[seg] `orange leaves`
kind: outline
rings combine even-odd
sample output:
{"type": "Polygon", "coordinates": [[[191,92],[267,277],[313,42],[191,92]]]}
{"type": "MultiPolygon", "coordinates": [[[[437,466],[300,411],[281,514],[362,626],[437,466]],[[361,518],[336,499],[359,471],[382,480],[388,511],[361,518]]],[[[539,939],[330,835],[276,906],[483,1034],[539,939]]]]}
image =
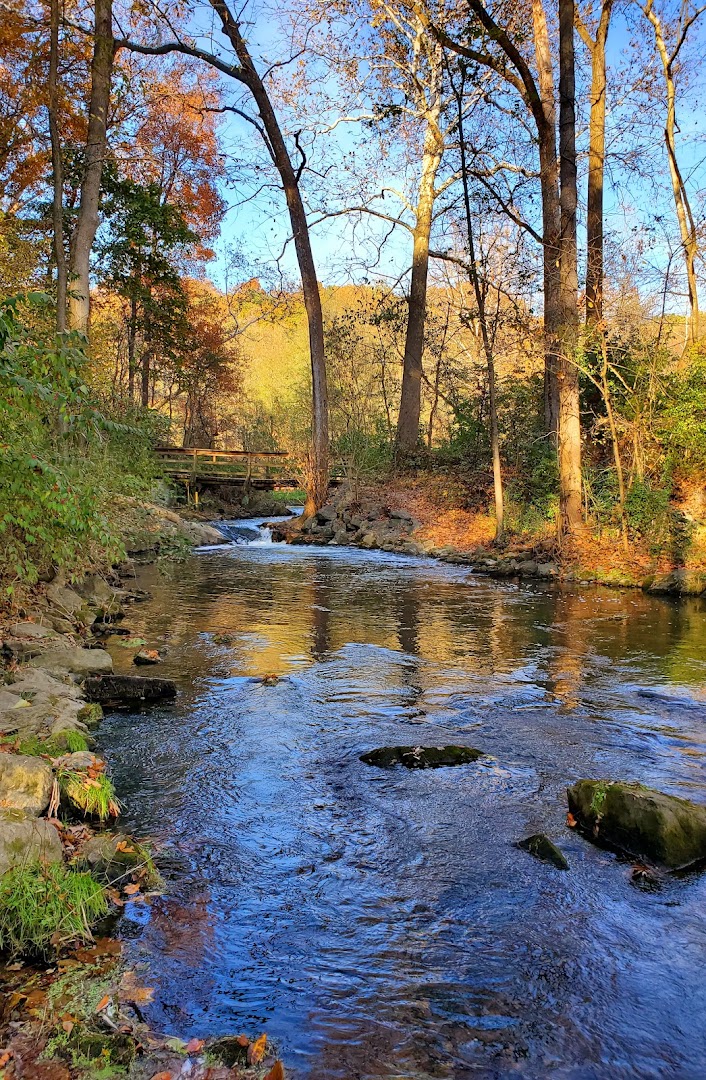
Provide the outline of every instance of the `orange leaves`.
{"type": "Polygon", "coordinates": [[[249,1046],[247,1052],[247,1060],[249,1065],[256,1065],[260,1063],[265,1055],[267,1044],[267,1037],[264,1032],[253,1042],[249,1046]]]}
{"type": "Polygon", "coordinates": [[[144,987],[137,983],[134,971],[126,971],[122,977],[119,989],[119,997],[121,1002],[135,1004],[139,1005],[144,1004],[148,1004],[152,1002],[154,993],[154,988],[144,987]]]}
{"type": "Polygon", "coordinates": [[[278,1060],[273,1065],[264,1078],[264,1080],[285,1080],[285,1075],[282,1063],[278,1060]]]}
{"type": "Polygon", "coordinates": [[[205,1047],[205,1040],[195,1038],[191,1038],[187,1043],[185,1047],[185,1052],[188,1054],[195,1054],[200,1052],[205,1047]]]}
{"type": "Polygon", "coordinates": [[[97,1013],[101,1012],[107,1008],[111,1001],[110,995],[104,995],[101,999],[97,1005],[95,1011],[97,1013]]]}
{"type": "Polygon", "coordinates": [[[566,823],[569,828],[577,828],[577,820],[571,812],[568,812],[566,818],[566,823]]]}

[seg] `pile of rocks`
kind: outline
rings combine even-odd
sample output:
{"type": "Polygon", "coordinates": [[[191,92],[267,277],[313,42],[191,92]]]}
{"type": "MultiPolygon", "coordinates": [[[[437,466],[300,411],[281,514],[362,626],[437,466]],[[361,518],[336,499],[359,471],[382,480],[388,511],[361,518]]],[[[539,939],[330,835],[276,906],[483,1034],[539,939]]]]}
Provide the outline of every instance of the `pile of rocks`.
{"type": "Polygon", "coordinates": [[[307,544],[356,545],[366,549],[379,549],[387,551],[400,551],[410,554],[424,554],[424,547],[410,538],[418,524],[406,510],[376,507],[366,511],[347,501],[329,503],[308,519],[302,522],[298,531],[294,532],[286,526],[277,528],[273,531],[273,539],[287,539],[294,544],[307,544]]]}

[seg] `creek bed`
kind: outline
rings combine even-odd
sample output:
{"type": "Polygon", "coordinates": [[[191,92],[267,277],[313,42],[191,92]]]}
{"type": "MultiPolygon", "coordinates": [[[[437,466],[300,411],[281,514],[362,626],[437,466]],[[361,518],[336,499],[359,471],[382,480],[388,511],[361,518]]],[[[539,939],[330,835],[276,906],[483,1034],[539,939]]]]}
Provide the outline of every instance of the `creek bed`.
{"type": "MultiPolygon", "coordinates": [[[[129,611],[130,628],[166,654],[156,673],[179,680],[177,704],[109,716],[99,730],[99,745],[110,761],[128,830],[157,837],[166,850],[168,891],[151,906],[131,902],[120,925],[129,961],[157,991],[148,1015],[156,1028],[186,1037],[266,1029],[297,1080],[364,1077],[687,1077],[704,1075],[706,1056],[706,874],[671,878],[652,891],[633,882],[630,865],[565,828],[565,786],[584,776],[627,778],[706,803],[706,604],[594,588],[581,592],[538,584],[490,581],[446,564],[349,549],[275,546],[258,542],[198,553],[182,563],[140,572],[154,599],[129,611]],[[371,769],[358,755],[377,746],[418,744],[475,745],[489,756],[458,768],[416,771],[371,769]],[[519,838],[546,832],[566,854],[571,870],[562,873],[517,848],[519,838]]],[[[132,670],[131,653],[116,642],[110,646],[119,672],[132,670]]]]}

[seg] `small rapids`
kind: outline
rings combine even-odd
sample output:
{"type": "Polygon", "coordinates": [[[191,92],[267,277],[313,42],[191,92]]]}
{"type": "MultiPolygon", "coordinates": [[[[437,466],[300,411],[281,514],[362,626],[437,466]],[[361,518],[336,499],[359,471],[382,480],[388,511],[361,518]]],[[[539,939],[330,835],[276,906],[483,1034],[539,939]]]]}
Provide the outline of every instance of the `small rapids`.
{"type": "MultiPolygon", "coordinates": [[[[140,582],[154,597],[131,612],[130,627],[166,657],[159,673],[179,680],[176,705],[108,716],[98,732],[125,807],[124,828],[153,837],[163,849],[166,895],[150,904],[129,902],[120,925],[128,960],[156,990],[148,1018],[161,1030],[184,1037],[266,1030],[296,1080],[388,1077],[421,1080],[521,1077],[584,1080],[703,1077],[706,1058],[706,874],[668,878],[651,890],[634,882],[630,865],[566,828],[566,786],[581,777],[629,778],[699,801],[706,801],[706,612],[705,604],[594,588],[579,593],[540,583],[497,582],[429,560],[342,548],[274,545],[262,520],[229,523],[232,546],[202,551],[179,565],[144,568],[140,582]],[[437,770],[374,769],[358,760],[366,750],[385,745],[467,743],[486,753],[476,764],[437,770]],[[561,847],[571,867],[562,873],[516,847],[518,839],[543,831],[561,847]]],[[[131,671],[131,655],[115,644],[115,670],[131,671]]]]}

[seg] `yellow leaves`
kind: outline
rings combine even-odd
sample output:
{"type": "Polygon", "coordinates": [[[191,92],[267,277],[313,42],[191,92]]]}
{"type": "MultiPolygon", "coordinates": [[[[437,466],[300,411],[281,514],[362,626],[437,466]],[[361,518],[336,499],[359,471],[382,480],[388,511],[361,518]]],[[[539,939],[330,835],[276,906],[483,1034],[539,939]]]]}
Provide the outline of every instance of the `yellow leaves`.
{"type": "Polygon", "coordinates": [[[267,1037],[264,1032],[248,1047],[247,1056],[248,1065],[256,1065],[260,1063],[265,1055],[267,1044],[267,1037]]]}

